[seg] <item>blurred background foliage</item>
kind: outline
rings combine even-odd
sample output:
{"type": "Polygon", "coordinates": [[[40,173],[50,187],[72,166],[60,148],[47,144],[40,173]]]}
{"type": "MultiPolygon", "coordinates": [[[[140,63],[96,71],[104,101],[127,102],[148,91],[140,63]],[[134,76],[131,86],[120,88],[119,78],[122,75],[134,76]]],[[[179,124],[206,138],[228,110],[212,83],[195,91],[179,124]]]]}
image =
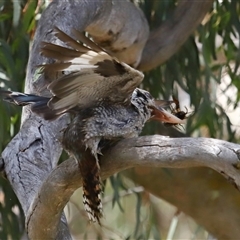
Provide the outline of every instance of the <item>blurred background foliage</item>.
{"type": "MultiPolygon", "coordinates": [[[[147,124],[142,134],[149,134],[158,133],[173,136],[198,136],[218,138],[235,142],[239,142],[239,103],[240,73],[239,69],[240,57],[239,43],[240,29],[240,1],[223,0],[214,2],[213,7],[199,26],[178,52],[165,63],[146,74],[143,87],[148,90],[157,98],[171,99],[172,95],[179,98],[182,111],[188,109],[189,117],[186,125],[177,129],[164,127],[156,123],[147,124]]],[[[104,206],[106,217],[101,231],[96,225],[87,226],[87,219],[83,222],[81,216],[85,214],[79,202],[81,197],[78,190],[65,210],[67,215],[72,233],[78,238],[100,238],[143,239],[180,238],[188,236],[194,239],[207,237],[206,231],[191,219],[166,202],[151,195],[143,187],[137,186],[131,181],[119,174],[105,181],[104,206]]],[[[24,91],[24,81],[30,46],[41,13],[49,1],[39,0],[0,0],[0,87],[17,91],[24,91]]],[[[7,181],[2,177],[0,181],[0,239],[20,239],[24,232],[24,216],[18,201],[7,181]]],[[[4,103],[0,101],[0,150],[2,151],[6,145],[18,131],[20,124],[20,115],[21,109],[4,103]]],[[[171,17],[172,12],[176,6],[176,1],[141,0],[136,2],[144,12],[151,29],[158,27],[163,21],[171,17]]]]}

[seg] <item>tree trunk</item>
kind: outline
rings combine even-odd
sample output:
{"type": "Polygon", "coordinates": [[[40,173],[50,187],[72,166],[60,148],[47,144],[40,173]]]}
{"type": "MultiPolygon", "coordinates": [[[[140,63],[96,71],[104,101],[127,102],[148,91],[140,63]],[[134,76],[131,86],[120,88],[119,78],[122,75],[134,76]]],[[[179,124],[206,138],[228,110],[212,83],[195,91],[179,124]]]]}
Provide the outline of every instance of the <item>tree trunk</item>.
{"type": "MultiPolygon", "coordinates": [[[[26,92],[49,95],[45,86],[57,76],[45,76],[39,73],[37,66],[50,60],[40,55],[41,41],[57,43],[53,33],[55,25],[65,32],[71,35],[71,29],[74,28],[80,31],[87,30],[94,39],[106,48],[111,50],[119,59],[132,65],[136,66],[140,63],[139,68],[145,70],[150,69],[165,61],[175,53],[201,21],[211,6],[213,1],[180,1],[172,18],[163,23],[159,28],[149,34],[147,22],[141,11],[130,2],[126,1],[110,1],[106,0],[96,1],[88,1],[54,0],[42,15],[35,36],[27,69],[26,86],[26,92]]],[[[24,110],[21,130],[8,145],[2,154],[2,160],[7,177],[20,201],[26,217],[26,226],[28,234],[31,239],[71,239],[62,211],[64,206],[75,189],[81,186],[81,177],[73,160],[68,160],[56,168],[61,151],[61,138],[62,132],[69,120],[66,115],[53,122],[48,122],[35,115],[26,106],[24,110]]],[[[103,159],[102,174],[103,179],[117,172],[134,166],[171,167],[177,168],[181,167],[206,166],[214,169],[223,175],[240,190],[239,167],[239,145],[211,139],[172,139],[156,136],[122,141],[106,153],[103,159]]],[[[215,214],[210,221],[206,221],[205,227],[215,235],[222,237],[227,235],[218,235],[216,227],[209,228],[213,221],[218,222],[219,215],[215,214]]],[[[236,224],[229,228],[229,237],[238,235],[236,224]]],[[[230,199],[228,204],[232,203],[232,211],[239,212],[238,202],[230,199]]],[[[191,215],[202,224],[204,215],[199,213],[191,215]]],[[[226,212],[222,212],[222,224],[227,224],[229,217],[226,212]]],[[[179,208],[190,214],[190,210],[182,205],[179,200],[179,208]]],[[[151,187],[146,179],[145,187],[157,194],[151,187]]],[[[189,179],[192,183],[199,178],[192,175],[189,179]]],[[[177,198],[175,202],[169,197],[164,197],[177,205],[177,198]]],[[[206,182],[201,182],[198,187],[205,186],[206,182]]],[[[190,196],[184,204],[192,202],[190,196]]],[[[211,207],[217,211],[217,205],[212,204],[211,207]]],[[[134,173],[133,179],[139,180],[134,173]]],[[[203,188],[209,193],[211,189],[203,188]]],[[[213,177],[218,179],[217,174],[213,177]]]]}

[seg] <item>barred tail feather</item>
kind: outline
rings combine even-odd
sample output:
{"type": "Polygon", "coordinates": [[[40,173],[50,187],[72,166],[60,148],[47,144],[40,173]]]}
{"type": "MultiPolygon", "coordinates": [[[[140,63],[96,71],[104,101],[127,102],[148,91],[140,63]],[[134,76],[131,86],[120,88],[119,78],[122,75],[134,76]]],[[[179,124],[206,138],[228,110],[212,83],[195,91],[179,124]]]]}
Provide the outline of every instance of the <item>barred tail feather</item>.
{"type": "Polygon", "coordinates": [[[83,201],[84,207],[88,215],[89,220],[92,222],[96,222],[97,221],[100,225],[100,219],[103,215],[102,207],[101,194],[101,187],[100,170],[98,162],[98,160],[93,156],[89,153],[86,159],[86,155],[84,155],[82,159],[79,161],[79,165],[82,176],[83,184],[83,201]]]}

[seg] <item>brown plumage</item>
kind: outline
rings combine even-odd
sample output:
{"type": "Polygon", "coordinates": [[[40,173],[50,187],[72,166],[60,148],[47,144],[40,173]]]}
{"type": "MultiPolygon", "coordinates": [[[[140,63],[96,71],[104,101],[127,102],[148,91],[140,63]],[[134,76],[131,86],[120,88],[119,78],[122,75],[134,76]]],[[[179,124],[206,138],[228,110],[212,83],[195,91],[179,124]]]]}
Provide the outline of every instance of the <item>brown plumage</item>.
{"type": "Polygon", "coordinates": [[[137,70],[115,59],[89,39],[75,30],[73,32],[79,42],[69,36],[56,27],[55,34],[67,47],[60,46],[50,43],[43,42],[41,53],[45,56],[57,60],[54,63],[42,65],[42,70],[46,73],[50,71],[53,74],[60,72],[64,75],[48,84],[48,88],[52,94],[51,98],[7,91],[2,92],[6,100],[21,106],[30,104],[32,111],[49,120],[52,120],[69,111],[73,117],[71,122],[64,132],[62,144],[65,150],[78,161],[83,180],[83,199],[85,208],[91,221],[100,221],[102,214],[102,207],[100,195],[101,189],[99,156],[101,153],[101,143],[105,141],[114,141],[118,139],[125,138],[137,137],[141,131],[146,121],[152,118],[165,122],[169,122],[174,124],[182,123],[182,120],[169,113],[162,108],[163,105],[169,105],[170,101],[158,101],[154,100],[150,93],[142,89],[136,88],[143,80],[143,74],[137,70]]]}
{"type": "Polygon", "coordinates": [[[97,221],[100,225],[100,218],[102,217],[103,213],[101,199],[101,193],[102,189],[101,187],[100,168],[98,163],[96,163],[96,160],[91,153],[90,150],[85,150],[83,153],[81,160],[79,162],[79,166],[83,181],[83,201],[84,207],[88,215],[90,221],[97,221]]]}

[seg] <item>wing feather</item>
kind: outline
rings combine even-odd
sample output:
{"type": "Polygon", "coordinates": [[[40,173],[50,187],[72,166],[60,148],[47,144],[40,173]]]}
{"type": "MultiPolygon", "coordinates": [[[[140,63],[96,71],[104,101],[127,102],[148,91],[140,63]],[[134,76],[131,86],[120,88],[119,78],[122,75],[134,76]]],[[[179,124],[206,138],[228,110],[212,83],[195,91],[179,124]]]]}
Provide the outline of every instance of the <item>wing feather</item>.
{"type": "Polygon", "coordinates": [[[49,71],[64,71],[69,74],[55,80],[49,84],[48,88],[54,96],[49,103],[49,105],[53,110],[66,111],[77,106],[80,107],[84,107],[92,105],[104,100],[107,100],[113,102],[121,102],[130,103],[131,94],[134,90],[141,82],[143,78],[143,74],[124,63],[120,62],[116,59],[112,57],[101,48],[81,33],[76,30],[72,30],[74,34],[82,43],[75,40],[56,27],[55,30],[56,35],[63,43],[72,49],[50,43],[43,42],[42,52],[44,56],[53,58],[57,60],[57,63],[45,64],[44,66],[44,70],[49,71]]]}
{"type": "Polygon", "coordinates": [[[68,48],[53,44],[52,43],[42,42],[42,45],[41,52],[44,56],[61,60],[62,61],[67,61],[72,59],[73,58],[79,57],[80,53],[76,51],[68,48]],[[62,59],[65,58],[66,56],[66,59],[62,59]]]}
{"type": "Polygon", "coordinates": [[[40,65],[38,66],[42,68],[42,72],[43,71],[59,72],[65,70],[71,67],[71,63],[69,62],[62,63],[64,62],[60,63],[56,63],[46,64],[40,65]]]}
{"type": "Polygon", "coordinates": [[[105,51],[95,43],[88,38],[82,33],[78,31],[75,29],[72,30],[72,31],[76,38],[81,42],[85,44],[90,47],[90,48],[96,52],[98,52],[105,51]]]}
{"type": "Polygon", "coordinates": [[[59,29],[60,28],[55,27],[54,32],[56,37],[67,45],[73,48],[74,49],[78,50],[79,52],[84,53],[90,50],[91,48],[86,47],[88,46],[83,46],[83,45],[78,43],[75,39],[72,38],[68,35],[59,29]]]}

